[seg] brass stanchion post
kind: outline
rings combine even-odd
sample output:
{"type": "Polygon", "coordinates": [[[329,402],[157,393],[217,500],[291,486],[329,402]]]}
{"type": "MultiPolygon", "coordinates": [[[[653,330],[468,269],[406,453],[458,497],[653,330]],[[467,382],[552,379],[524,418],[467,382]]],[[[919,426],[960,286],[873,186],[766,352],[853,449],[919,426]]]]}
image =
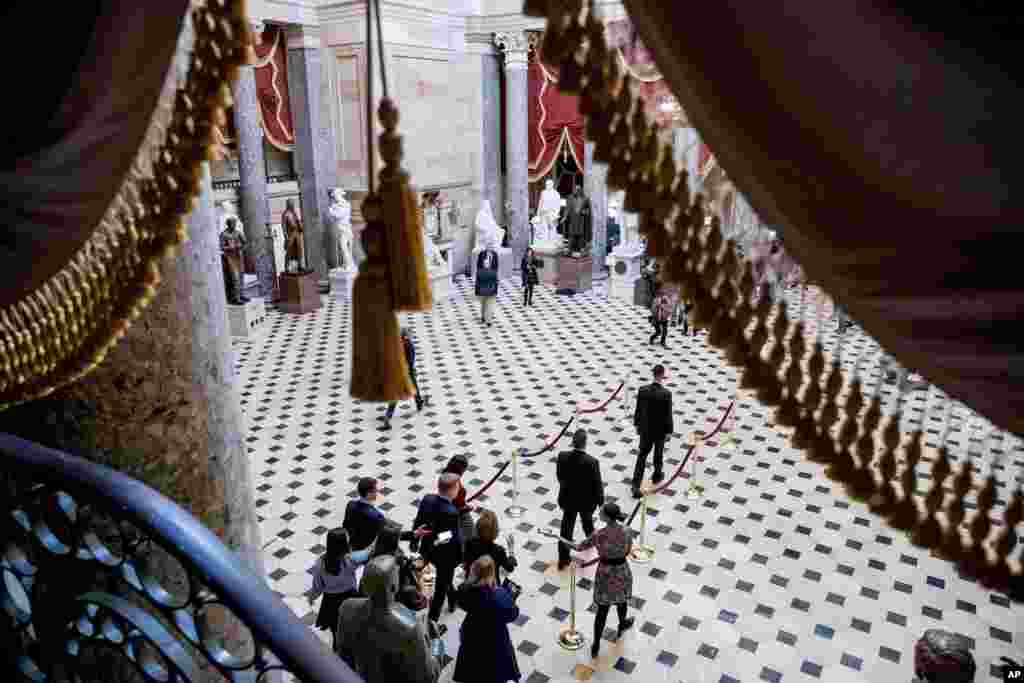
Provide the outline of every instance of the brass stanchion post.
{"type": "Polygon", "coordinates": [[[506,515],[511,518],[516,519],[521,518],[525,511],[525,507],[518,503],[520,494],[519,487],[519,476],[518,472],[519,458],[521,453],[525,454],[526,449],[516,449],[512,455],[512,467],[513,489],[512,496],[513,504],[506,508],[506,515]]]}
{"type": "Polygon", "coordinates": [[[648,545],[646,541],[647,497],[648,493],[645,489],[641,501],[639,514],[641,518],[641,522],[639,543],[634,545],[631,550],[630,557],[633,561],[642,564],[649,563],[653,559],[655,552],[654,548],[648,545]]]}
{"type": "Polygon", "coordinates": [[[692,455],[693,463],[691,467],[691,472],[689,480],[689,486],[686,493],[687,499],[696,499],[701,497],[704,492],[704,487],[697,482],[699,453],[699,446],[703,438],[703,433],[696,431],[693,435],[693,451],[692,455]]]}
{"type": "Polygon", "coordinates": [[[569,568],[570,592],[570,623],[568,628],[564,629],[559,633],[558,642],[561,647],[566,650],[573,651],[580,649],[583,645],[585,641],[585,637],[581,632],[576,629],[576,571],[577,563],[574,558],[570,563],[569,568]]]}

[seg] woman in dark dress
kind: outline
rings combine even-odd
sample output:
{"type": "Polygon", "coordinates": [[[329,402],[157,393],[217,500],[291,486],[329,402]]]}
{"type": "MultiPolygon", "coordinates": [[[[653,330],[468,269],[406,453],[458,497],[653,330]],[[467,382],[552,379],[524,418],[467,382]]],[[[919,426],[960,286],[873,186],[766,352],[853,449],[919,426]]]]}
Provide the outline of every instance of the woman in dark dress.
{"type": "Polygon", "coordinates": [[[360,551],[351,552],[348,532],[341,528],[329,530],[326,540],[326,552],[316,563],[312,569],[313,580],[311,590],[308,595],[311,606],[322,593],[323,597],[315,625],[320,630],[330,629],[332,634],[332,648],[335,639],[340,605],[348,598],[360,596],[355,576],[357,568],[368,561],[373,547],[360,551]]]}
{"type": "MultiPolygon", "coordinates": [[[[505,548],[496,542],[499,534],[499,525],[497,516],[493,511],[485,510],[480,515],[476,525],[476,533],[474,538],[466,543],[466,547],[463,558],[468,573],[468,569],[479,557],[490,556],[498,569],[503,569],[506,573],[514,571],[517,565],[516,560],[508,554],[505,548]]],[[[501,582],[500,572],[496,570],[496,581],[500,586],[501,582]]]]}
{"type": "Polygon", "coordinates": [[[481,304],[481,321],[489,326],[493,323],[493,314],[498,288],[498,279],[499,265],[497,252],[492,249],[487,248],[480,252],[477,261],[475,292],[476,296],[480,298],[481,304]]]}
{"type": "MultiPolygon", "coordinates": [[[[597,606],[595,621],[594,640],[591,649],[592,657],[597,658],[608,614],[612,605],[616,606],[619,620],[618,627],[619,635],[633,626],[634,620],[627,617],[629,600],[632,595],[632,575],[628,562],[631,546],[630,530],[621,524],[626,518],[617,504],[612,502],[604,505],[600,516],[607,526],[596,531],[587,539],[579,544],[569,544],[576,552],[593,546],[598,552],[599,561],[594,580],[594,601],[597,606]]],[[[577,558],[577,562],[582,562],[581,558],[577,558]]]]}
{"type": "Polygon", "coordinates": [[[519,680],[521,675],[507,625],[516,620],[520,614],[511,591],[496,584],[494,561],[488,555],[480,558],[471,566],[469,579],[458,589],[460,604],[467,613],[460,628],[460,645],[452,680],[456,683],[505,683],[519,680]]]}
{"type": "Polygon", "coordinates": [[[532,306],[532,301],[534,289],[539,282],[538,266],[539,262],[532,248],[528,248],[521,262],[521,271],[524,290],[524,307],[528,306],[532,306]]]}

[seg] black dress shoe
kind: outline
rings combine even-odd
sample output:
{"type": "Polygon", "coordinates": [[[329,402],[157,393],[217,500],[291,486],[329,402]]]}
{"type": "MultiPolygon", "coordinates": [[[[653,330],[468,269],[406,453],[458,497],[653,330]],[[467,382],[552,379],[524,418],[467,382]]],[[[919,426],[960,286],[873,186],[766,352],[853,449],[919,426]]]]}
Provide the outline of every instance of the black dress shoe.
{"type": "Polygon", "coordinates": [[[657,472],[652,475],[652,483],[657,484],[664,480],[664,474],[661,472],[657,472]]]}

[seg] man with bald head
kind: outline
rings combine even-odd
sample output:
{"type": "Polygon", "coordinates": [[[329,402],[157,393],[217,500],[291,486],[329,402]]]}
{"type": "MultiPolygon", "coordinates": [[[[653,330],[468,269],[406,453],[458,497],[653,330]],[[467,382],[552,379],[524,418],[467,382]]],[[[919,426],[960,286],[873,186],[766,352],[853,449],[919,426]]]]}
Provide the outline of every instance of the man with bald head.
{"type": "Polygon", "coordinates": [[[456,603],[455,592],[452,583],[456,567],[461,563],[463,542],[458,510],[452,502],[458,493],[459,477],[452,473],[445,473],[439,476],[437,494],[428,494],[421,500],[413,526],[415,537],[419,542],[421,555],[435,567],[436,575],[434,591],[429,610],[429,617],[433,622],[439,619],[444,602],[448,598],[450,611],[454,612],[456,603]]]}
{"type": "Polygon", "coordinates": [[[381,556],[369,561],[360,584],[360,590],[368,598],[352,598],[343,603],[339,612],[335,650],[368,683],[392,683],[398,681],[413,683],[434,683],[439,679],[441,667],[424,626],[412,611],[395,601],[399,583],[398,566],[392,556],[381,556]]]}

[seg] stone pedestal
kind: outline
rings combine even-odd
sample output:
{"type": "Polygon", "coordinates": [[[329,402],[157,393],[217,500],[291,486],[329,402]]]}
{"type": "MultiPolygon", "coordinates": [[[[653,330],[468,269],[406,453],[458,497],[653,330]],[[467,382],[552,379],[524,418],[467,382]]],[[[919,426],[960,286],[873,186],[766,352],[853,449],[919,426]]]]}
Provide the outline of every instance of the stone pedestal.
{"type": "Polygon", "coordinates": [[[593,259],[591,255],[581,256],[572,256],[564,255],[558,258],[558,276],[556,285],[558,293],[569,293],[573,294],[587,291],[592,287],[593,271],[593,259]]]}
{"type": "Polygon", "coordinates": [[[535,247],[534,252],[538,260],[540,260],[542,265],[538,269],[539,280],[544,284],[555,285],[558,279],[558,269],[559,249],[546,249],[539,247],[535,247]]]}
{"type": "Polygon", "coordinates": [[[643,265],[643,255],[619,255],[614,253],[608,257],[610,269],[609,298],[630,302],[634,302],[634,290],[637,280],[641,279],[641,273],[643,265]]]}
{"type": "Polygon", "coordinates": [[[442,268],[436,268],[428,270],[428,278],[430,279],[432,291],[432,297],[435,302],[445,300],[452,294],[452,278],[450,268],[446,267],[442,268]]]}
{"type": "Polygon", "coordinates": [[[331,293],[335,300],[344,301],[350,301],[352,297],[352,290],[357,273],[354,269],[350,271],[340,268],[335,268],[329,271],[329,277],[331,293]]]}
{"type": "MultiPolygon", "coordinates": [[[[504,280],[513,277],[513,274],[518,272],[519,268],[519,263],[514,261],[513,252],[511,248],[501,247],[495,250],[498,254],[499,266],[499,280],[504,280]]],[[[478,248],[474,250],[471,256],[471,276],[475,281],[476,271],[476,266],[479,255],[482,250],[478,248]]]]}
{"type": "Polygon", "coordinates": [[[261,335],[266,331],[267,323],[266,307],[262,300],[251,300],[247,303],[240,305],[227,305],[228,322],[231,336],[252,339],[261,335]]]}
{"type": "Polygon", "coordinates": [[[280,296],[279,309],[288,313],[304,313],[318,310],[322,304],[319,292],[318,275],[314,270],[302,273],[284,273],[279,276],[279,286],[280,296]]]}

